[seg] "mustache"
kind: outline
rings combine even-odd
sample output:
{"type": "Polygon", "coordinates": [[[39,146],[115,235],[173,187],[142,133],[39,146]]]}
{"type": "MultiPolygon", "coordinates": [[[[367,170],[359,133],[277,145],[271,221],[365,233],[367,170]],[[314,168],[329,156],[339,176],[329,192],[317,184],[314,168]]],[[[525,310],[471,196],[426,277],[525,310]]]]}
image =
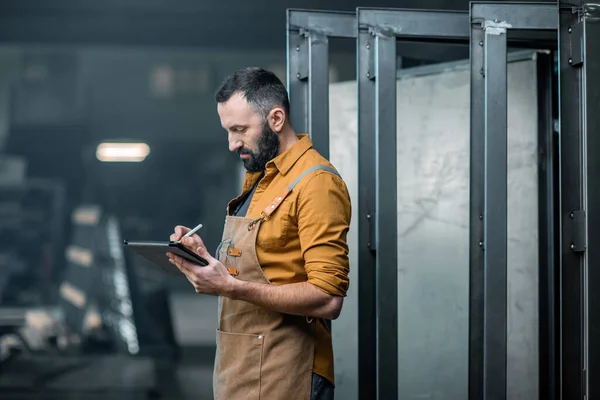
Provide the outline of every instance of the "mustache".
{"type": "Polygon", "coordinates": [[[237,150],[238,155],[250,155],[251,153],[252,152],[248,149],[244,148],[237,150]]]}

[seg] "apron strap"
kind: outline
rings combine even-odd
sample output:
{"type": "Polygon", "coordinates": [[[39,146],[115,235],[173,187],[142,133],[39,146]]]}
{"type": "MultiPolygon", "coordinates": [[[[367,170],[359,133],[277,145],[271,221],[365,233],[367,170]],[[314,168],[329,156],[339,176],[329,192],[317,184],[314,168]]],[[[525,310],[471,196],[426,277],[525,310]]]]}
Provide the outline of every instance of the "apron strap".
{"type": "Polygon", "coordinates": [[[324,165],[317,165],[310,168],[303,173],[295,180],[288,186],[289,191],[292,191],[295,186],[307,175],[317,170],[325,170],[334,174],[338,176],[340,176],[340,175],[334,168],[324,165]]]}

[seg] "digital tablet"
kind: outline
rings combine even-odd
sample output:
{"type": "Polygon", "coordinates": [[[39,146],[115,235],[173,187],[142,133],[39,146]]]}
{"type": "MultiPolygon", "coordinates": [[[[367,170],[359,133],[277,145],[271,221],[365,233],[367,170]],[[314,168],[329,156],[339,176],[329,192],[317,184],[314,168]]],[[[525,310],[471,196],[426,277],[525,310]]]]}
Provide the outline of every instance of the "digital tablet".
{"type": "Polygon", "coordinates": [[[129,249],[140,255],[149,261],[166,271],[173,274],[181,274],[178,268],[174,265],[170,263],[166,253],[169,252],[179,256],[183,258],[191,263],[202,266],[208,265],[207,261],[198,255],[194,253],[178,242],[169,241],[163,242],[146,241],[142,242],[125,240],[123,244],[125,248],[129,249]]]}

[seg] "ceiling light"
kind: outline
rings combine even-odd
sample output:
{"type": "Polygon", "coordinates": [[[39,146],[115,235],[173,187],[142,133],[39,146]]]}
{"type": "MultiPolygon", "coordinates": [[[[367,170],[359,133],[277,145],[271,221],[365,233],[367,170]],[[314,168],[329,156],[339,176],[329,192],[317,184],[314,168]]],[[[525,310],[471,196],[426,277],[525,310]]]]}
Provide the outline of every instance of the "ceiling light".
{"type": "Polygon", "coordinates": [[[150,152],[150,147],[145,143],[135,143],[113,142],[106,142],[98,145],[96,152],[97,159],[103,162],[143,162],[150,152]]]}

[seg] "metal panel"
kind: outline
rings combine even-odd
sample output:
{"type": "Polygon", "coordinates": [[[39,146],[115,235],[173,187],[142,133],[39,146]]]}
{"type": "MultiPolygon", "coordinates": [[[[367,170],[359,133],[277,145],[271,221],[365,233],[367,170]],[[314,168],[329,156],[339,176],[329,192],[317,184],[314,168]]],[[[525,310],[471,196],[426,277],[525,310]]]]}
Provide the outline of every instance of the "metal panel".
{"type": "Polygon", "coordinates": [[[398,83],[398,137],[397,141],[398,161],[397,170],[398,182],[398,373],[399,399],[437,399],[441,400],[468,399],[468,356],[469,224],[469,77],[468,62],[462,61],[467,68],[448,68],[446,64],[436,65],[438,72],[426,71],[424,75],[413,75],[407,70],[398,83]],[[436,117],[431,118],[433,109],[436,117]]]}
{"type": "Polygon", "coordinates": [[[358,296],[358,290],[363,286],[359,278],[358,247],[358,162],[357,111],[357,86],[355,81],[332,83],[329,90],[330,100],[330,137],[331,149],[330,160],[344,179],[352,201],[352,219],[347,238],[349,249],[350,270],[349,274],[350,284],[341,315],[332,325],[332,334],[335,363],[336,398],[351,400],[359,400],[359,367],[358,354],[360,346],[357,332],[361,330],[358,319],[358,313],[362,306],[358,296]]]}
{"type": "Polygon", "coordinates": [[[508,139],[507,236],[507,277],[506,386],[506,398],[512,400],[525,400],[542,398],[539,395],[539,296],[538,292],[540,268],[539,255],[540,234],[539,229],[539,182],[538,161],[539,155],[537,93],[537,60],[509,64],[508,95],[508,139]]]}
{"type": "MultiPolygon", "coordinates": [[[[427,397],[452,400],[468,398],[468,366],[469,266],[469,141],[469,65],[463,61],[465,66],[440,64],[436,74],[432,67],[401,71],[398,89],[398,266],[399,392],[407,398],[427,397]],[[432,108],[440,118],[430,118],[432,108]]],[[[509,123],[508,196],[508,277],[509,293],[507,306],[509,318],[508,355],[508,399],[537,399],[537,286],[538,282],[537,217],[537,115],[530,105],[536,101],[536,64],[530,52],[528,58],[515,59],[508,68],[509,123]]]]}
{"type": "Polygon", "coordinates": [[[329,97],[328,93],[329,83],[329,37],[344,37],[351,38],[356,36],[355,17],[353,13],[321,11],[298,10],[288,9],[287,14],[287,84],[291,105],[290,118],[292,125],[299,132],[309,133],[315,147],[324,157],[329,158],[329,97]]]}

